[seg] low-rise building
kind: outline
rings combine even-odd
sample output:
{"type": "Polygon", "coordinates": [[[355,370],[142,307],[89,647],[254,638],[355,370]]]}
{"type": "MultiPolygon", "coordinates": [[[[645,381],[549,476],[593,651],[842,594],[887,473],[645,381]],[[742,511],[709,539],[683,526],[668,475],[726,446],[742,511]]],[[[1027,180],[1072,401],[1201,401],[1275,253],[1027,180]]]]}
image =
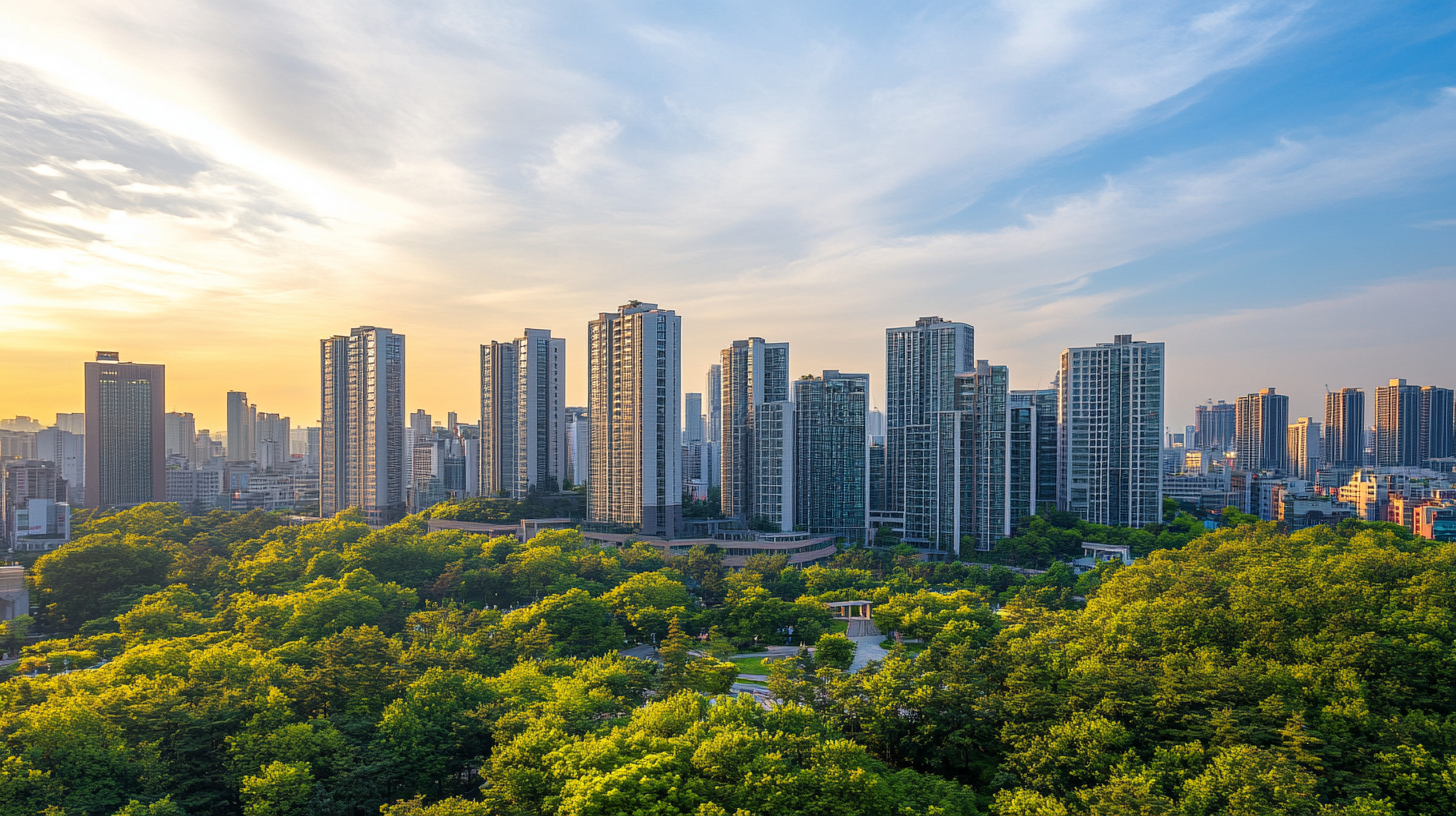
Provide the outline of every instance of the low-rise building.
{"type": "Polygon", "coordinates": [[[1288,533],[1320,525],[1333,526],[1346,519],[1355,517],[1355,507],[1327,496],[1301,495],[1286,492],[1281,499],[1278,518],[1288,533]]]}
{"type": "Polygon", "coordinates": [[[1416,536],[1429,540],[1445,542],[1456,542],[1456,502],[1446,504],[1430,504],[1415,508],[1412,514],[1413,530],[1416,536]]]}
{"type": "Polygon", "coordinates": [[[25,568],[18,565],[0,566],[0,620],[8,621],[30,613],[30,607],[28,589],[25,578],[25,568]]]}
{"type": "Polygon", "coordinates": [[[35,459],[21,459],[4,462],[0,477],[4,500],[0,504],[0,517],[4,521],[5,539],[13,551],[42,551],[54,549],[70,540],[70,511],[68,486],[55,462],[35,459]]]}

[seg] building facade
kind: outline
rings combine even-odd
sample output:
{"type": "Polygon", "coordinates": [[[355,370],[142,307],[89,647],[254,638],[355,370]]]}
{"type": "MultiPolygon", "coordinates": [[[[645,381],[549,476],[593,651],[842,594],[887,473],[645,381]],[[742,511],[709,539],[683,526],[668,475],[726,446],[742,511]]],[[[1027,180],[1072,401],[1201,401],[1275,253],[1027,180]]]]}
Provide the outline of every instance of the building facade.
{"type": "Polygon", "coordinates": [[[588,492],[588,516],[591,521],[635,528],[641,534],[674,538],[682,529],[681,417],[681,319],[671,310],[658,309],[657,305],[632,301],[612,313],[603,313],[588,325],[588,409],[591,423],[588,492]]]}
{"type": "Polygon", "coordinates": [[[696,392],[690,392],[685,395],[684,419],[685,423],[683,442],[686,446],[705,441],[706,436],[705,431],[706,419],[703,413],[703,394],[696,392]]]}
{"type": "Polygon", "coordinates": [[[327,518],[349,507],[358,507],[370,525],[383,526],[399,520],[405,514],[410,463],[405,447],[405,337],[389,329],[366,326],[353,329],[348,336],[336,336],[321,341],[321,363],[320,514],[327,518]]]}
{"type": "Polygon", "coordinates": [[[753,469],[745,481],[752,492],[747,503],[751,509],[749,527],[767,532],[793,532],[796,518],[795,447],[796,420],[795,403],[785,400],[761,403],[753,407],[754,419],[753,433],[749,438],[753,449],[749,458],[753,469]]]}
{"type": "Polygon", "coordinates": [[[566,412],[567,442],[568,451],[567,462],[569,470],[569,478],[574,485],[582,485],[588,481],[588,463],[590,432],[590,425],[586,407],[567,407],[566,412]]]}
{"type": "Polygon", "coordinates": [[[482,495],[523,499],[532,489],[556,493],[571,476],[567,415],[565,403],[565,339],[552,337],[549,330],[527,329],[515,340],[481,345],[481,446],[479,483],[482,495]]]}
{"type": "Polygon", "coordinates": [[[254,452],[253,459],[266,469],[286,469],[291,463],[291,419],[276,413],[257,412],[254,427],[254,452]]]}
{"type": "Polygon", "coordinates": [[[1195,406],[1194,442],[1188,447],[1195,447],[1202,450],[1233,450],[1236,428],[1236,407],[1220,399],[1218,402],[1195,406]]]}
{"type": "Polygon", "coordinates": [[[1022,518],[1056,507],[1057,464],[1057,391],[1052,389],[1010,391],[1008,395],[1008,508],[1013,531],[1022,518]]]}
{"type": "Polygon", "coordinates": [[[1301,417],[1287,427],[1287,447],[1290,465],[1290,474],[1299,480],[1314,481],[1323,460],[1321,428],[1319,423],[1314,421],[1312,417],[1301,417]]]}
{"type": "Polygon", "coordinates": [[[1113,342],[1063,350],[1058,380],[1058,507],[1090,522],[1118,526],[1140,527],[1161,521],[1161,461],[1165,376],[1164,344],[1133,340],[1131,335],[1117,335],[1113,342]]]}
{"type": "Polygon", "coordinates": [[[1377,467],[1419,466],[1421,461],[1420,451],[1422,398],[1420,386],[1410,385],[1403,379],[1391,379],[1388,385],[1376,388],[1375,426],[1376,430],[1375,450],[1377,467]]]}
{"type": "Polygon", "coordinates": [[[169,412],[164,415],[164,433],[165,437],[164,454],[169,457],[176,455],[186,456],[190,461],[194,453],[196,438],[196,425],[193,413],[169,412]]]}
{"type": "Polygon", "coordinates": [[[1428,460],[1456,456],[1456,426],[1453,422],[1453,411],[1456,407],[1452,400],[1456,393],[1452,389],[1426,386],[1421,388],[1421,424],[1419,457],[1423,466],[1428,460]]]}
{"type": "Polygon", "coordinates": [[[936,515],[937,497],[940,489],[935,451],[937,443],[936,413],[955,411],[957,374],[974,369],[974,328],[968,324],[946,321],[937,316],[919,318],[913,326],[886,329],[886,512],[903,514],[903,540],[915,546],[944,553],[954,550],[954,543],[937,540],[940,527],[936,515]]]}
{"type": "Polygon", "coordinates": [[[68,485],[69,503],[76,507],[85,499],[85,456],[84,433],[77,433],[64,429],[59,424],[37,432],[35,458],[55,463],[61,476],[68,485]]]}
{"type": "MultiPolygon", "coordinates": [[[[755,517],[779,513],[776,508],[756,506],[759,495],[755,481],[759,468],[757,458],[759,450],[755,436],[759,405],[789,401],[789,348],[787,343],[769,343],[760,338],[736,341],[720,352],[721,390],[721,453],[720,466],[721,508],[724,515],[746,523],[755,517]]],[[[769,472],[782,469],[781,463],[767,462],[763,467],[769,472]]]]}
{"type": "Polygon", "coordinates": [[[1365,443],[1365,396],[1363,390],[1356,388],[1343,388],[1337,391],[1326,392],[1322,450],[1325,467],[1333,471],[1344,470],[1345,474],[1340,481],[1362,466],[1365,443]]]}
{"type": "Polygon", "coordinates": [[[1277,394],[1274,388],[1266,388],[1254,393],[1239,397],[1236,402],[1236,432],[1235,447],[1239,469],[1249,472],[1270,472],[1285,474],[1289,472],[1288,429],[1288,397],[1277,394]]]}
{"type": "Polygon", "coordinates": [[[239,462],[251,461],[255,453],[254,440],[253,436],[256,423],[256,406],[249,404],[246,392],[228,391],[226,397],[227,423],[226,441],[228,461],[239,462]]]}
{"type": "Polygon", "coordinates": [[[117,352],[98,352],[96,361],[85,363],[86,421],[85,444],[86,506],[93,508],[125,507],[152,501],[166,501],[165,456],[165,374],[163,365],[121,362],[117,352]]]}
{"type": "Polygon", "coordinates": [[[804,377],[794,382],[794,451],[795,528],[816,535],[832,535],[850,542],[865,542],[868,536],[868,523],[870,467],[865,429],[869,384],[869,375],[826,370],[820,377],[804,377]]]}
{"type": "Polygon", "coordinates": [[[0,519],[4,525],[6,543],[15,551],[51,550],[70,540],[70,511],[68,486],[55,462],[35,459],[0,462],[0,486],[3,490],[3,499],[0,503],[0,519]]]}

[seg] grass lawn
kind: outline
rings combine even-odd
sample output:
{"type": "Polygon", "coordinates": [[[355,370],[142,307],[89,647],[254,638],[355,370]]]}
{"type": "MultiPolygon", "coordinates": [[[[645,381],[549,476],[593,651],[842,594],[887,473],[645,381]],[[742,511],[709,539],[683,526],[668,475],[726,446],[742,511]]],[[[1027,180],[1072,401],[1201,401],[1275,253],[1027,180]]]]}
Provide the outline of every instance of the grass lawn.
{"type": "Polygon", "coordinates": [[[847,634],[848,621],[840,620],[833,620],[829,630],[830,633],[847,634]]]}
{"type": "Polygon", "coordinates": [[[764,665],[764,658],[753,657],[755,658],[741,658],[730,661],[738,667],[740,674],[768,675],[771,667],[764,665]]]}

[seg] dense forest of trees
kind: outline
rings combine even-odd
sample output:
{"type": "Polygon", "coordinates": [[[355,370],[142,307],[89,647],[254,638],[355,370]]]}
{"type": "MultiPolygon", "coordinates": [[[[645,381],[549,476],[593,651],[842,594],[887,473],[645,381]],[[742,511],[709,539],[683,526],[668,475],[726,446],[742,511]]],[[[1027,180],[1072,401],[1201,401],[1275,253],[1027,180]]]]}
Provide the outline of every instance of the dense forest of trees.
{"type": "MultiPolygon", "coordinates": [[[[363,814],[450,816],[537,814],[1001,814],[1005,816],[1280,814],[1339,815],[1456,813],[1456,545],[1425,543],[1389,526],[1351,523],[1287,535],[1252,521],[1210,533],[1183,516],[1152,532],[1099,529],[1051,514],[1032,521],[998,558],[1050,568],[1031,576],[999,566],[920,562],[903,550],[847,549],[829,564],[800,570],[767,556],[734,573],[708,548],[668,560],[647,544],[603,551],[572,531],[545,531],[529,542],[428,529],[420,516],[374,532],[349,513],[301,527],[264,513],[187,515],[174,505],[154,504],[83,520],[73,542],[33,566],[40,640],[25,647],[0,686],[0,815],[363,814]],[[853,645],[834,632],[825,601],[872,599],[878,626],[908,641],[852,674],[853,645]],[[820,645],[769,665],[773,707],[726,694],[737,670],[725,658],[763,643],[820,645]],[[1077,577],[1062,563],[1086,540],[1127,541],[1142,558],[1077,577]],[[618,654],[637,642],[661,644],[656,662],[618,654]]],[[[442,505],[442,516],[505,519],[514,511],[497,505],[442,505]]]]}

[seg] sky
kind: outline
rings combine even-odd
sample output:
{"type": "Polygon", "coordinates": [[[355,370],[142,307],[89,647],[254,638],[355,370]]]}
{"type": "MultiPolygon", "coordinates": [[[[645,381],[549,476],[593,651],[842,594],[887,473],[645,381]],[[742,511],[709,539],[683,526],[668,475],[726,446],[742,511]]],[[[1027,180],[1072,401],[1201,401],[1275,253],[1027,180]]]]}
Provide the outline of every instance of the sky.
{"type": "Polygon", "coordinates": [[[1193,404],[1272,387],[1290,395],[1292,416],[1321,415],[1324,387],[1375,387],[1396,376],[1420,384],[1456,385],[1456,8],[1448,3],[1229,2],[780,3],[126,2],[10,3],[0,15],[0,417],[83,410],[82,363],[104,348],[138,362],[167,364],[167,409],[194,412],[200,427],[222,428],[228,389],[304,425],[318,420],[318,339],[369,324],[407,335],[408,408],[478,417],[478,344],[542,327],[568,339],[568,402],[584,403],[586,323],[634,298],[675,310],[684,319],[683,390],[700,390],[704,371],[734,338],[790,342],[794,372],[866,371],[883,406],[884,330],[930,314],[976,326],[976,357],[1009,366],[1013,388],[1047,387],[1063,348],[1110,341],[1115,333],[1167,343],[1169,425],[1191,423],[1193,404]]]}

